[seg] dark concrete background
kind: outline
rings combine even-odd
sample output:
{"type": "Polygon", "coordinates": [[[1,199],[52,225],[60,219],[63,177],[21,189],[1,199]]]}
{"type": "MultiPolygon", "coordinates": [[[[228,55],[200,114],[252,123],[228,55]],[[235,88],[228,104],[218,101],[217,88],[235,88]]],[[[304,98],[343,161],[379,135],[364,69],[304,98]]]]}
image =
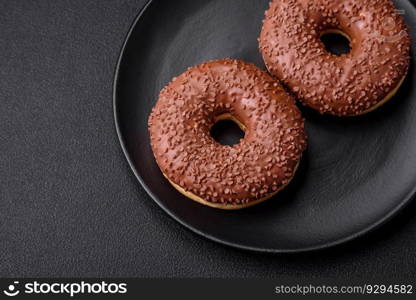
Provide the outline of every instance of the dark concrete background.
{"type": "Polygon", "coordinates": [[[136,180],[123,156],[113,125],[112,96],[113,74],[120,49],[130,25],[146,0],[0,0],[0,260],[0,277],[7,277],[87,277],[281,277],[304,279],[335,278],[342,280],[359,279],[415,279],[416,261],[416,203],[411,204],[406,211],[378,231],[353,243],[323,252],[299,255],[265,255],[234,250],[206,240],[190,232],[171,219],[149,198],[136,180]]]}

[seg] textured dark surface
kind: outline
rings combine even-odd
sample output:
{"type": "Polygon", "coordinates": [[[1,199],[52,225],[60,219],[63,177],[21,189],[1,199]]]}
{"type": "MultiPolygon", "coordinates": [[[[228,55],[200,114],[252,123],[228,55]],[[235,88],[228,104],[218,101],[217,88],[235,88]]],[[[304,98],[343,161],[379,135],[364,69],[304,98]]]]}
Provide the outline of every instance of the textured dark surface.
{"type": "Polygon", "coordinates": [[[146,194],[137,182],[122,154],[113,126],[112,99],[113,72],[124,37],[136,14],[145,2],[141,0],[103,0],[97,1],[65,0],[15,1],[0,1],[0,99],[0,276],[142,276],[219,277],[274,277],[313,278],[328,277],[344,279],[353,278],[415,278],[416,260],[416,205],[412,204],[399,216],[378,231],[355,242],[335,249],[306,255],[275,256],[254,254],[227,248],[208,241],[188,231],[167,216],[146,194]]]}

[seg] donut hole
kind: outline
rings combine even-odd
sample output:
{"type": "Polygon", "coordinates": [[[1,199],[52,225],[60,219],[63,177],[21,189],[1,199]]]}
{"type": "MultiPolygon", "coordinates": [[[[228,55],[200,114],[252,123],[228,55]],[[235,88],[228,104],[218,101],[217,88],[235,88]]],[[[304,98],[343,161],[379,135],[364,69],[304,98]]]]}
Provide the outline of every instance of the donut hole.
{"type": "Polygon", "coordinates": [[[334,55],[339,56],[343,55],[348,54],[351,52],[351,40],[349,36],[341,30],[333,29],[332,30],[328,30],[322,33],[321,36],[321,40],[325,47],[326,51],[334,55]]]}
{"type": "Polygon", "coordinates": [[[242,139],[244,139],[245,135],[244,126],[234,118],[228,115],[223,115],[216,118],[216,122],[211,128],[210,134],[216,142],[222,145],[228,146],[232,146],[240,143],[242,139]]]}

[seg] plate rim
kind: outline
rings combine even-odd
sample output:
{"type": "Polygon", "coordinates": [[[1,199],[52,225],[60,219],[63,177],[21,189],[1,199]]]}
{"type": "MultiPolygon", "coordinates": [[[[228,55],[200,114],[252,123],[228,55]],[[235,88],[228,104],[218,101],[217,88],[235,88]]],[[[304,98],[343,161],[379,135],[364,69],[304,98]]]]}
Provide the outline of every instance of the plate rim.
{"type": "MultiPolygon", "coordinates": [[[[406,207],[413,199],[416,194],[416,186],[408,193],[398,205],[387,214],[379,220],[365,227],[359,231],[329,243],[325,243],[315,246],[290,249],[277,249],[248,246],[236,242],[232,242],[219,238],[207,233],[200,231],[177,216],[160,201],[153,193],[138,173],[131,157],[127,149],[120,126],[120,118],[118,114],[118,96],[117,98],[120,70],[126,49],[132,34],[136,27],[148,8],[155,0],[147,0],[146,4],[142,7],[130,26],[128,31],[125,37],[118,57],[113,79],[113,90],[112,101],[114,124],[120,146],[131,170],[143,188],[150,197],[163,211],[177,222],[192,232],[214,242],[230,247],[257,253],[286,254],[294,254],[320,251],[342,245],[353,241],[363,236],[375,231],[390,221],[406,207]]],[[[407,0],[410,5],[416,8],[416,6],[412,1],[407,0]]]]}

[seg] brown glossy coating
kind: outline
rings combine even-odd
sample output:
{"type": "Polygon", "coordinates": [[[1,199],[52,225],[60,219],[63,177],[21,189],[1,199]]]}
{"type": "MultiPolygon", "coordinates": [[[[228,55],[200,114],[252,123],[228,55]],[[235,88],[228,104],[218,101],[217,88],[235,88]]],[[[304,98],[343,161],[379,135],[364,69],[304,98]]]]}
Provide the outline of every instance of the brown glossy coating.
{"type": "Polygon", "coordinates": [[[270,75],[251,64],[235,60],[225,59],[206,63],[191,68],[178,77],[162,90],[159,98],[149,118],[149,130],[151,138],[151,145],[157,162],[162,172],[179,191],[196,201],[218,208],[230,209],[246,207],[276,193],[290,181],[294,174],[306,145],[304,121],[294,101],[270,75]],[[245,137],[237,144],[233,146],[220,145],[211,137],[210,130],[217,120],[223,118],[234,119],[245,131],[245,137]]]}
{"type": "Polygon", "coordinates": [[[302,103],[322,113],[343,116],[355,116],[371,111],[391,98],[402,82],[409,68],[411,40],[405,22],[390,0],[275,0],[270,2],[270,9],[267,11],[259,41],[262,55],[270,73],[281,80],[302,103]],[[337,56],[327,52],[321,40],[321,35],[335,30],[344,33],[350,40],[351,52],[345,55],[337,56]]]}

